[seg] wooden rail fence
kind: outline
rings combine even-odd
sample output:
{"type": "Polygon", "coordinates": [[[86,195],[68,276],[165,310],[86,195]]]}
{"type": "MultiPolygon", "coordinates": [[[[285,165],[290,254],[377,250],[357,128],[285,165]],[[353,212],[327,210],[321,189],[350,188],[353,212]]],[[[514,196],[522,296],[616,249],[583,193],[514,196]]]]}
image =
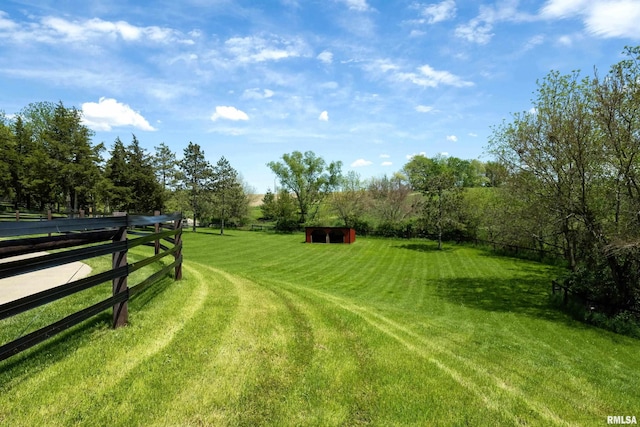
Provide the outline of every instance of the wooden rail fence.
{"type": "Polygon", "coordinates": [[[66,249],[38,257],[8,261],[0,264],[0,279],[40,270],[104,255],[112,254],[112,269],[7,302],[0,305],[0,320],[8,318],[112,280],[112,296],[55,322],[0,346],[0,362],[108,309],[113,307],[113,328],[126,324],[128,316],[127,305],[129,298],[151,286],[173,270],[175,281],[182,278],[182,214],[160,215],[156,212],[155,216],[126,215],[98,218],[60,219],[41,221],[0,222],[0,259],[43,251],[66,249]],[[133,286],[128,283],[128,275],[167,256],[173,256],[173,262],[133,286]],[[127,262],[127,250],[140,245],[155,247],[154,255],[133,263],[127,262]]]}

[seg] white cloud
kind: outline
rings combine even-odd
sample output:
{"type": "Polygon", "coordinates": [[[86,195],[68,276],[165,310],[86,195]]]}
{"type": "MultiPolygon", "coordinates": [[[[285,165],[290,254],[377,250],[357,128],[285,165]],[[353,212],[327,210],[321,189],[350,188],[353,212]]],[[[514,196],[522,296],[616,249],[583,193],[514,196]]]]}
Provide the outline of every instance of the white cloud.
{"type": "Polygon", "coordinates": [[[329,116],[327,111],[325,110],[326,111],[322,111],[318,118],[318,120],[328,122],[329,120],[329,116]]]}
{"type": "Polygon", "coordinates": [[[446,71],[441,71],[435,70],[428,65],[425,65],[419,68],[421,72],[430,82],[434,82],[435,86],[439,85],[440,83],[457,87],[466,87],[475,85],[471,82],[465,81],[459,77],[452,74],[446,71]]]}
{"type": "Polygon", "coordinates": [[[427,22],[431,24],[451,19],[455,17],[456,13],[456,6],[454,0],[445,0],[436,4],[431,4],[427,6],[423,9],[422,14],[427,18],[427,22]]]}
{"type": "Polygon", "coordinates": [[[419,105],[415,107],[415,110],[418,112],[425,113],[434,112],[434,108],[431,106],[429,106],[419,105]]]}
{"type": "Polygon", "coordinates": [[[604,3],[592,3],[588,15],[585,20],[586,26],[590,33],[607,38],[617,37],[624,38],[628,37],[636,40],[640,39],[639,22],[640,24],[640,2],[628,0],[622,0],[618,1],[611,1],[604,3]]]}
{"type": "Polygon", "coordinates": [[[230,106],[216,106],[215,113],[212,114],[211,119],[212,121],[216,121],[219,119],[223,119],[235,121],[244,121],[249,120],[249,116],[244,112],[234,107],[230,106]]]}
{"type": "Polygon", "coordinates": [[[595,36],[606,38],[618,37],[623,38],[640,39],[640,33],[637,28],[640,21],[640,3],[636,0],[604,0],[600,1],[580,0],[548,0],[541,9],[540,16],[545,19],[559,19],[578,18],[582,19],[588,33],[595,36]]]}
{"type": "Polygon", "coordinates": [[[458,140],[457,136],[453,135],[449,135],[446,137],[447,141],[453,142],[457,142],[458,140]]]}
{"type": "Polygon", "coordinates": [[[73,41],[86,41],[91,39],[108,38],[120,38],[126,41],[141,41],[145,40],[159,43],[180,42],[193,43],[192,41],[186,40],[176,31],[171,29],[156,26],[140,27],[132,25],[125,21],[106,21],[96,18],[83,21],[70,21],[62,18],[54,17],[46,17],[41,20],[41,26],[31,26],[31,31],[40,32],[40,37],[46,34],[58,40],[73,41]]]}
{"type": "Polygon", "coordinates": [[[366,0],[343,0],[341,1],[347,5],[349,9],[359,11],[368,11],[371,7],[368,5],[366,0]]]}
{"type": "Polygon", "coordinates": [[[83,123],[90,128],[96,131],[109,131],[114,127],[131,126],[146,131],[155,131],[156,129],[150,125],[146,119],[138,112],[134,111],[129,105],[117,102],[115,99],[101,97],[98,103],[91,102],[83,103],[81,107],[83,115],[83,123]]]}
{"type": "Polygon", "coordinates": [[[437,87],[441,84],[457,87],[464,87],[473,86],[474,82],[464,81],[459,77],[447,71],[441,71],[433,69],[430,65],[425,65],[419,68],[420,74],[412,73],[397,73],[396,78],[402,81],[409,81],[419,86],[428,87],[437,87]]]}
{"type": "Polygon", "coordinates": [[[501,22],[513,22],[532,21],[537,19],[533,16],[521,13],[517,9],[518,1],[512,0],[505,0],[491,6],[480,6],[480,11],[478,15],[465,24],[459,25],[455,31],[455,35],[468,41],[479,44],[488,44],[494,34],[493,29],[494,24],[501,22]]]}
{"type": "Polygon", "coordinates": [[[274,36],[269,37],[252,36],[246,37],[234,37],[226,40],[224,44],[228,52],[235,56],[236,60],[241,63],[276,61],[292,57],[298,57],[306,55],[307,47],[305,43],[299,38],[286,39],[274,36]]]}
{"type": "Polygon", "coordinates": [[[36,21],[21,23],[10,20],[5,12],[0,11],[0,38],[22,43],[32,42],[58,45],[69,44],[88,49],[94,52],[102,45],[106,45],[120,40],[130,43],[167,44],[194,44],[190,36],[171,28],[155,26],[137,26],[122,20],[118,21],[107,21],[97,18],[81,20],[70,20],[56,16],[45,16],[36,21]]]}
{"type": "Polygon", "coordinates": [[[0,11],[0,30],[3,31],[11,31],[15,30],[19,28],[18,24],[12,21],[8,18],[9,15],[5,12],[4,11],[0,11]]]}
{"type": "Polygon", "coordinates": [[[467,24],[460,25],[455,30],[455,35],[468,41],[479,44],[486,44],[490,41],[494,34],[492,33],[493,25],[478,19],[474,19],[467,24]]]}
{"type": "Polygon", "coordinates": [[[541,11],[542,16],[550,18],[565,18],[579,13],[587,7],[588,7],[591,0],[548,0],[542,8],[541,11]]]}
{"type": "Polygon", "coordinates": [[[331,64],[333,60],[333,55],[331,52],[324,50],[326,51],[324,51],[317,55],[317,59],[326,64],[331,64]]]}
{"type": "Polygon", "coordinates": [[[441,152],[437,154],[441,155],[439,156],[448,157],[449,155],[449,153],[447,152],[441,152]]]}
{"type": "Polygon", "coordinates": [[[351,167],[364,167],[372,165],[372,162],[364,159],[359,159],[351,163],[351,167]]]}
{"type": "Polygon", "coordinates": [[[524,51],[529,50],[543,43],[545,39],[543,35],[536,35],[528,39],[524,46],[524,51]]]}
{"type": "Polygon", "coordinates": [[[563,35],[558,38],[557,42],[561,45],[569,47],[572,46],[573,42],[573,40],[571,36],[567,35],[563,35]]]}
{"type": "Polygon", "coordinates": [[[424,152],[415,153],[407,155],[406,156],[407,159],[410,160],[414,157],[417,156],[425,156],[426,158],[426,152],[422,151],[424,152]]]}
{"type": "Polygon", "coordinates": [[[389,161],[384,161],[386,162],[382,162],[381,165],[382,166],[392,166],[393,164],[393,163],[389,161]]]}
{"type": "Polygon", "coordinates": [[[468,136],[474,137],[478,137],[478,134],[471,132],[467,134],[469,135],[468,136]]]}
{"type": "Polygon", "coordinates": [[[391,156],[387,154],[382,154],[378,157],[383,158],[390,158],[391,156]]]}
{"type": "Polygon", "coordinates": [[[387,59],[379,59],[372,62],[374,63],[365,65],[365,69],[372,71],[379,71],[383,73],[390,71],[400,70],[400,67],[387,59]]]}
{"type": "Polygon", "coordinates": [[[339,87],[338,83],[334,81],[329,81],[331,82],[326,82],[321,84],[320,87],[324,89],[336,89],[339,87]]]}
{"type": "Polygon", "coordinates": [[[267,89],[261,90],[258,88],[254,88],[250,89],[247,89],[243,92],[242,99],[265,99],[270,98],[274,95],[274,91],[267,89]]]}

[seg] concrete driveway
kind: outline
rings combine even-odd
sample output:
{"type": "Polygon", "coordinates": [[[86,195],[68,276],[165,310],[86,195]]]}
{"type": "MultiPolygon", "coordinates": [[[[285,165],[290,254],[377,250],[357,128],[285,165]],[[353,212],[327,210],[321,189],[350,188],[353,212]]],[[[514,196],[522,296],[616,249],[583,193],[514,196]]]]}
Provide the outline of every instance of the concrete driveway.
{"type": "MultiPolygon", "coordinates": [[[[81,262],[72,262],[72,263],[11,277],[10,278],[0,279],[0,304],[8,302],[51,288],[88,276],[91,272],[91,268],[87,265],[81,262]]],[[[38,252],[29,254],[0,259],[0,263],[40,256],[48,254],[45,252],[38,252]]]]}

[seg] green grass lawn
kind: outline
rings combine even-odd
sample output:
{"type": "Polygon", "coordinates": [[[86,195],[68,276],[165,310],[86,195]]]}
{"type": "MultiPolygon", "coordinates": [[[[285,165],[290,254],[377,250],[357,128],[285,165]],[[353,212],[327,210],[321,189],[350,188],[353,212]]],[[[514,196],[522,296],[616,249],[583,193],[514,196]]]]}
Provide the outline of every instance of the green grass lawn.
{"type": "Polygon", "coordinates": [[[228,230],[224,236],[202,232],[184,234],[184,280],[174,283],[168,278],[130,302],[130,326],[110,331],[108,312],[0,365],[0,425],[347,425],[557,425],[606,426],[608,415],[634,415],[640,419],[640,341],[583,325],[556,310],[549,301],[550,280],[556,273],[553,267],[511,258],[501,258],[475,248],[451,245],[438,252],[432,242],[359,238],[354,245],[304,245],[304,235],[279,235],[228,230]]]}

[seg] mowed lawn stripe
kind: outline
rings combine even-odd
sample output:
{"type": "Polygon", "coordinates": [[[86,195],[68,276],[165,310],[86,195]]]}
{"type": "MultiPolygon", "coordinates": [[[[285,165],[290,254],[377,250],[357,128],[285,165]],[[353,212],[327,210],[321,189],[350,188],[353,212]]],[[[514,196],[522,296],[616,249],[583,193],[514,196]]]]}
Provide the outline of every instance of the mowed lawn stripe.
{"type": "MultiPolygon", "coordinates": [[[[112,394],[131,373],[139,371],[152,357],[167,347],[182,328],[198,312],[207,296],[208,289],[205,283],[194,280],[172,290],[177,300],[169,304],[163,298],[172,297],[166,293],[153,302],[159,311],[151,322],[145,321],[144,314],[134,319],[131,326],[109,333],[105,329],[98,331],[96,340],[105,340],[98,346],[81,346],[44,371],[42,375],[26,376],[20,387],[11,390],[12,399],[3,403],[1,413],[10,414],[10,419],[21,416],[36,416],[32,421],[39,420],[40,425],[67,425],[96,418],[99,406],[95,406],[95,402],[108,401],[105,397],[112,394]],[[107,355],[103,348],[110,345],[117,347],[117,357],[107,355]],[[141,335],[135,334],[137,327],[144,328],[145,333],[141,335]],[[91,395],[93,399],[78,399],[78,395],[91,395]],[[23,405],[23,399],[34,400],[30,405],[23,405]],[[133,334],[126,333],[131,329],[135,330],[133,334]],[[23,392],[28,393],[28,398],[24,397],[23,392]]],[[[135,303],[131,302],[132,308],[135,311],[135,303]]]]}
{"type": "Polygon", "coordinates": [[[307,245],[302,236],[230,231],[224,236],[207,233],[184,233],[185,278],[182,282],[163,281],[156,291],[131,301],[130,327],[109,331],[107,315],[86,324],[85,331],[68,331],[50,344],[35,348],[22,359],[0,363],[0,424],[26,425],[189,425],[601,425],[609,414],[632,413],[640,404],[637,386],[640,380],[639,342],[573,321],[549,303],[550,279],[557,273],[553,267],[493,255],[464,245],[446,245],[444,251],[434,251],[434,243],[416,240],[359,239],[354,245],[307,245]]]}
{"type": "MultiPolygon", "coordinates": [[[[521,421],[516,412],[509,411],[510,406],[515,406],[513,400],[517,400],[516,405],[527,406],[541,417],[540,421],[552,422],[558,424],[562,423],[561,418],[539,403],[530,401],[525,397],[521,391],[505,383],[501,378],[482,369],[468,359],[453,353],[446,348],[430,341],[428,335],[423,335],[413,332],[408,325],[400,324],[368,308],[347,300],[313,290],[304,289],[303,292],[311,292],[343,309],[360,317],[367,323],[385,334],[402,345],[411,352],[417,354],[443,371],[463,387],[472,393],[489,408],[517,423],[521,421]]],[[[280,283],[281,286],[297,286],[290,284],[280,283]]],[[[417,377],[421,373],[414,373],[417,377]]]]}
{"type": "MultiPolygon", "coordinates": [[[[260,425],[267,423],[282,425],[297,425],[311,422],[326,425],[349,424],[366,410],[366,405],[355,405],[360,410],[352,410],[350,406],[352,399],[344,389],[337,393],[327,393],[327,389],[343,383],[335,381],[357,364],[354,357],[340,358],[339,364],[332,363],[328,372],[323,364],[315,364],[312,360],[332,348],[341,350],[352,347],[341,340],[334,346],[324,334],[337,332],[334,328],[319,328],[317,324],[323,320],[315,316],[311,305],[301,306],[298,300],[293,300],[291,294],[278,288],[267,287],[213,268],[200,265],[211,277],[220,276],[234,285],[239,296],[238,313],[221,338],[221,344],[208,362],[202,366],[198,378],[185,386],[185,390],[159,424],[164,422],[193,424],[206,423],[240,425],[260,425]],[[344,396],[348,402],[345,406],[340,404],[339,396],[344,396]],[[311,328],[310,322],[312,317],[315,328],[311,328]],[[313,371],[322,366],[322,372],[313,371]]],[[[360,381],[368,376],[358,373],[349,376],[360,381]]]]}
{"type": "MultiPolygon", "coordinates": [[[[190,288],[194,293],[202,294],[197,290],[201,287],[206,289],[205,299],[196,306],[191,306],[192,300],[179,300],[169,304],[175,309],[179,308],[195,313],[189,317],[174,316],[168,313],[162,313],[175,321],[179,327],[169,344],[148,359],[134,371],[129,372],[119,383],[102,391],[106,398],[95,401],[99,406],[87,414],[89,420],[97,425],[150,425],[156,420],[165,420],[166,414],[174,408],[178,397],[184,392],[185,383],[201,376],[202,365],[209,360],[210,354],[220,343],[219,338],[228,327],[237,313],[238,298],[234,291],[233,287],[220,278],[207,275],[196,265],[188,264],[183,266],[184,280],[171,285],[190,288]]],[[[151,312],[150,320],[160,314],[151,312]]]]}
{"type": "MultiPolygon", "coordinates": [[[[637,349],[637,341],[592,329],[569,319],[548,303],[549,282],[556,272],[555,268],[516,259],[500,258],[473,248],[453,246],[442,252],[431,251],[428,243],[418,243],[417,248],[408,249],[402,241],[392,244],[374,239],[361,239],[357,243],[362,245],[362,251],[346,252],[355,277],[343,283],[335,282],[331,274],[339,264],[333,264],[332,254],[340,250],[319,245],[305,251],[310,256],[305,266],[318,272],[314,283],[298,283],[294,274],[285,282],[318,289],[327,289],[329,293],[340,296],[355,296],[359,305],[371,306],[408,325],[456,354],[462,354],[489,376],[496,378],[495,385],[507,389],[514,387],[515,393],[526,396],[517,400],[540,400],[541,404],[534,403],[534,409],[552,419],[559,417],[565,420],[593,421],[618,408],[633,408],[628,404],[639,399],[629,392],[638,371],[610,369],[599,356],[592,359],[589,370],[580,362],[581,354],[595,353],[611,363],[610,343],[612,337],[637,349]],[[417,272],[425,286],[413,288],[402,283],[402,271],[417,272]],[[358,275],[360,263],[366,257],[372,278],[366,286],[359,286],[364,279],[358,275]],[[603,382],[615,381],[620,378],[619,397],[614,399],[619,390],[602,387],[603,382]],[[327,248],[323,262],[311,263],[312,255],[327,248]],[[584,342],[584,334],[588,331],[598,338],[584,342]],[[600,395],[609,403],[597,402],[600,395]],[[393,290],[397,296],[389,296],[387,290],[393,290]],[[404,259],[399,254],[414,253],[404,259]],[[558,398],[546,399],[546,393],[558,398]],[[320,274],[320,264],[327,275],[320,274]],[[426,297],[416,297],[416,290],[426,297]],[[580,349],[572,355],[571,348],[580,349]]],[[[619,354],[622,361],[609,366],[628,366],[633,357],[622,345],[619,354]]],[[[520,402],[518,410],[527,415],[527,404],[520,402]]],[[[261,275],[246,269],[245,274],[257,279],[261,275]]],[[[281,249],[279,253],[283,258],[287,252],[281,249]]]]}
{"type": "Polygon", "coordinates": [[[277,419],[281,398],[296,379],[295,373],[307,362],[308,347],[312,346],[302,317],[293,315],[290,309],[276,294],[243,278],[226,273],[204,265],[198,265],[209,277],[219,276],[232,285],[238,297],[238,309],[230,325],[220,337],[220,345],[213,349],[208,360],[199,368],[199,375],[187,384],[177,402],[163,420],[158,420],[161,425],[168,419],[172,423],[198,423],[202,421],[227,424],[258,425],[269,419],[277,419]]]}

